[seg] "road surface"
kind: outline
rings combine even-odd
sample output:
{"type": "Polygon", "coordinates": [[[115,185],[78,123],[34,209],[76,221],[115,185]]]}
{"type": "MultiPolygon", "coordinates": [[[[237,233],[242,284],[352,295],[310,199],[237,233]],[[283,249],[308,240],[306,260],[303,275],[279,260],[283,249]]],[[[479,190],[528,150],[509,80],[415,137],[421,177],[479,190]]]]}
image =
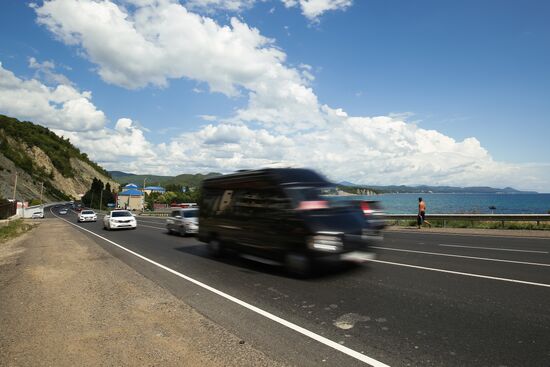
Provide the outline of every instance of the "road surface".
{"type": "Polygon", "coordinates": [[[134,230],[106,231],[102,227],[101,216],[97,223],[76,223],[76,214],[57,217],[70,222],[111,253],[197,310],[274,359],[301,366],[385,366],[550,366],[550,239],[496,236],[437,234],[413,230],[386,233],[385,240],[375,248],[377,259],[365,266],[332,267],[325,273],[306,280],[296,279],[286,276],[283,269],[236,257],[220,260],[209,257],[205,245],[193,238],[168,235],[162,218],[138,217],[138,228],[134,230]]]}

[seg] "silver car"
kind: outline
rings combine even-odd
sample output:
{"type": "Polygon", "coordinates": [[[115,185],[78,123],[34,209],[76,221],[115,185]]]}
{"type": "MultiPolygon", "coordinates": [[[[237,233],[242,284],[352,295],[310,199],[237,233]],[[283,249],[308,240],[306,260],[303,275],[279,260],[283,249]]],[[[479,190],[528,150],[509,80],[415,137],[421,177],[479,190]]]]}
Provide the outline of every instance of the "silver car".
{"type": "Polygon", "coordinates": [[[170,217],[166,220],[166,227],[170,233],[177,233],[183,236],[190,234],[194,234],[198,233],[198,218],[199,212],[198,208],[183,208],[181,209],[176,209],[172,210],[170,217]]]}

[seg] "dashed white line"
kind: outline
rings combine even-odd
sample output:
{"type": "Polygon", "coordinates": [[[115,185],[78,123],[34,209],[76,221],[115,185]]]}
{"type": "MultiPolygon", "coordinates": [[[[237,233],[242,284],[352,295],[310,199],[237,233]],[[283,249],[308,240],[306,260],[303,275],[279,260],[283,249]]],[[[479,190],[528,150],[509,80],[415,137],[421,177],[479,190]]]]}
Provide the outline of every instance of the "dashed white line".
{"type": "Polygon", "coordinates": [[[442,269],[433,268],[414,265],[393,262],[380,260],[370,260],[373,262],[391,265],[418,269],[446,273],[465,276],[495,280],[516,283],[550,288],[550,284],[532,282],[513,279],[497,277],[490,276],[478,274],[461,272],[442,269]]]}
{"type": "Polygon", "coordinates": [[[371,246],[372,248],[393,251],[406,252],[424,254],[440,256],[453,257],[470,259],[488,261],[500,262],[520,264],[526,265],[541,266],[550,267],[550,264],[542,263],[528,262],[512,260],[498,259],[479,257],[461,255],[438,253],[405,249],[401,249],[386,247],[371,246]]]}
{"type": "Polygon", "coordinates": [[[349,356],[374,367],[389,367],[389,365],[354,350],[308,330],[302,327],[277,316],[246,302],[181,273],[122,246],[102,236],[59,217],[52,212],[58,218],[111,244],[147,262],[165,270],[175,275],[224,298],[250,310],[273,321],[336,350],[337,350],[349,356]]]}
{"type": "Polygon", "coordinates": [[[494,250],[499,251],[519,252],[530,253],[540,253],[547,254],[550,252],[544,251],[528,250],[512,249],[498,248],[488,247],[468,246],[462,245],[442,244],[438,244],[438,246],[447,247],[467,248],[474,249],[494,250]]]}

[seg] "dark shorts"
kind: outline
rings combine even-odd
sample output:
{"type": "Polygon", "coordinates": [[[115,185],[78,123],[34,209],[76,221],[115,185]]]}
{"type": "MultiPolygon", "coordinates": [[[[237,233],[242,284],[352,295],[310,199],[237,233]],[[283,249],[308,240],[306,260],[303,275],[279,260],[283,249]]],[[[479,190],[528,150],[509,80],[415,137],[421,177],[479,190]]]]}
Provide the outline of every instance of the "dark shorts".
{"type": "Polygon", "coordinates": [[[425,219],[425,213],[426,212],[422,211],[418,214],[417,219],[417,223],[419,226],[422,225],[425,219]]]}

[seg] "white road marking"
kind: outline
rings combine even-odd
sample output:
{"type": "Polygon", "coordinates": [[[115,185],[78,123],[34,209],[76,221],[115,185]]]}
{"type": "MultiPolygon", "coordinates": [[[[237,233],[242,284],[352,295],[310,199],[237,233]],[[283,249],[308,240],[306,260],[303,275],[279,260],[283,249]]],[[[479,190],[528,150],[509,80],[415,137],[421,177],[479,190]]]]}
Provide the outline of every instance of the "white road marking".
{"type": "Polygon", "coordinates": [[[166,220],[162,221],[151,221],[139,219],[136,220],[139,222],[151,223],[156,224],[161,224],[161,225],[166,223],[166,220]]]}
{"type": "Polygon", "coordinates": [[[422,251],[411,250],[405,249],[400,249],[387,247],[383,247],[371,246],[371,248],[378,249],[394,251],[406,252],[424,254],[440,256],[453,257],[470,259],[488,261],[502,262],[529,265],[550,267],[550,264],[529,262],[520,261],[512,260],[496,259],[490,258],[469,256],[450,254],[438,253],[422,251]]]}
{"type": "Polygon", "coordinates": [[[424,270],[460,275],[471,277],[481,278],[502,281],[530,285],[550,288],[550,284],[532,282],[505,278],[489,276],[478,274],[469,273],[433,268],[413,265],[379,260],[370,260],[373,262],[391,265],[413,268],[424,270]]]}
{"type": "Polygon", "coordinates": [[[546,251],[527,250],[513,249],[498,248],[488,247],[468,246],[462,245],[440,244],[439,244],[437,246],[450,247],[464,248],[479,249],[491,250],[502,251],[518,252],[533,253],[539,253],[548,254],[548,252],[546,251]]]}
{"type": "Polygon", "coordinates": [[[124,247],[104,237],[84,228],[59,217],[52,212],[53,215],[69,224],[89,233],[127,252],[141,259],[167,271],[198,286],[203,288],[271,320],[299,333],[360,361],[368,364],[373,367],[388,367],[390,366],[377,360],[331,340],[308,330],[300,326],[279,317],[255,306],[239,299],[172,269],[131,250],[124,247]]]}
{"type": "Polygon", "coordinates": [[[139,224],[139,227],[145,227],[158,229],[165,230],[167,229],[164,227],[159,227],[151,226],[143,224],[139,224]]]}

